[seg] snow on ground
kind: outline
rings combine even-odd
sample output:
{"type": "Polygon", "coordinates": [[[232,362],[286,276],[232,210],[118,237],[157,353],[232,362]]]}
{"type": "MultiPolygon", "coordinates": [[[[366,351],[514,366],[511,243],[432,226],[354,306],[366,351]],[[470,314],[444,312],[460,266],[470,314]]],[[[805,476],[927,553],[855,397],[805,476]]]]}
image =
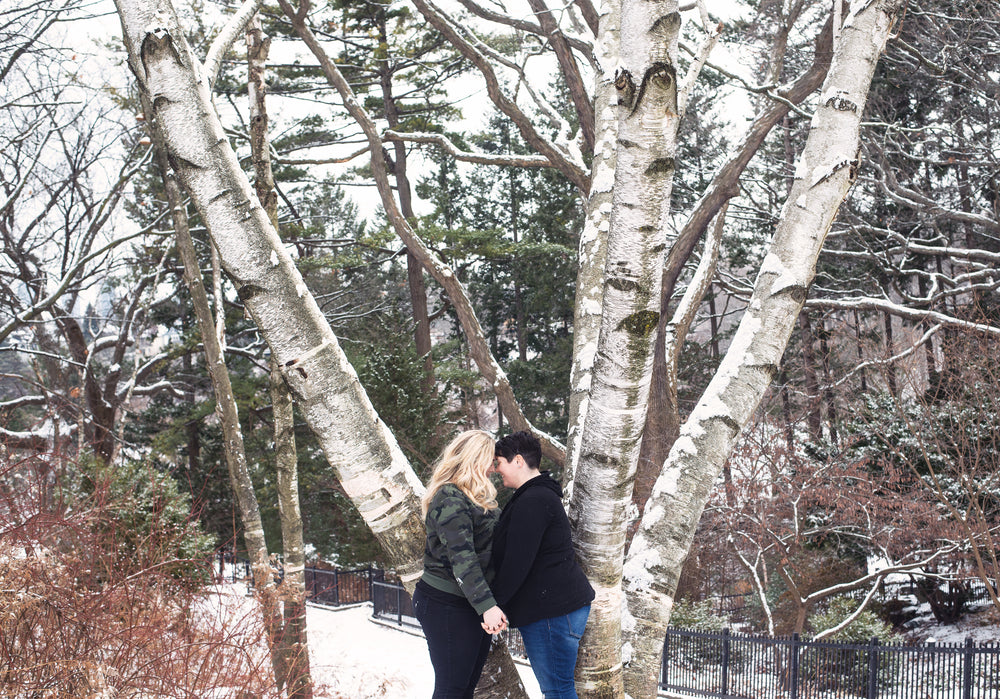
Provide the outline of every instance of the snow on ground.
{"type": "MultiPolygon", "coordinates": [[[[346,608],[328,609],[311,606],[307,607],[307,624],[312,674],[317,684],[327,685],[335,697],[338,692],[352,699],[367,699],[371,697],[385,697],[395,699],[427,699],[433,692],[433,673],[425,640],[419,633],[373,621],[371,603],[346,608]]],[[[531,699],[541,699],[542,695],[529,666],[517,663],[519,673],[531,699]]]]}
{"type": "Polygon", "coordinates": [[[433,685],[433,675],[423,638],[378,624],[371,619],[371,605],[365,604],[360,606],[333,610],[309,606],[307,610],[308,641],[310,649],[310,665],[314,681],[348,697],[430,697],[433,685]]]}
{"type": "MultiPolygon", "coordinates": [[[[335,609],[307,606],[307,625],[312,675],[316,686],[316,696],[323,699],[425,699],[433,693],[433,675],[425,640],[418,630],[374,620],[370,603],[335,609]]],[[[970,636],[976,643],[1000,642],[1000,614],[989,605],[982,605],[954,625],[936,625],[927,605],[922,605],[915,627],[905,634],[908,640],[915,642],[960,643],[970,636]]],[[[238,583],[218,586],[214,613],[229,616],[252,613],[253,599],[246,595],[246,585],[238,583]]],[[[529,666],[518,662],[517,667],[530,699],[543,698],[529,666]]]]}
{"type": "Polygon", "coordinates": [[[988,602],[972,606],[966,614],[954,624],[940,624],[935,621],[928,604],[919,605],[919,613],[913,623],[913,629],[904,634],[909,641],[923,643],[963,643],[970,637],[976,644],[989,643],[1000,643],[1000,613],[988,602]]]}
{"type": "MultiPolygon", "coordinates": [[[[372,604],[365,604],[335,609],[307,605],[307,628],[311,673],[316,686],[316,697],[324,699],[425,699],[432,695],[434,676],[425,640],[418,630],[372,620],[372,604]]],[[[248,612],[253,606],[252,598],[245,595],[246,585],[239,583],[217,586],[219,613],[231,615],[248,612]]],[[[530,699],[543,699],[537,683],[529,666],[517,662],[517,667],[530,699]]]]}

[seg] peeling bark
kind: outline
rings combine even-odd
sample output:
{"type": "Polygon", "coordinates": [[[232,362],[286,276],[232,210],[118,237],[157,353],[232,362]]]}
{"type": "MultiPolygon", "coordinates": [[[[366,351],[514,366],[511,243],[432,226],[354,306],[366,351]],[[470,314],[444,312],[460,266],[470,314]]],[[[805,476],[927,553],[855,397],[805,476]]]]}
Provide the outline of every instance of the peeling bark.
{"type": "MultiPolygon", "coordinates": [[[[739,178],[774,126],[786,118],[791,106],[798,104],[820,87],[829,67],[832,48],[831,35],[832,22],[828,21],[816,39],[815,56],[811,67],[785,90],[779,90],[778,95],[787,101],[773,103],[764,109],[749,128],[736,152],[718,171],[695,207],[677,238],[670,247],[664,269],[663,287],[661,293],[661,323],[657,330],[658,338],[647,421],[636,481],[651,483],[657,478],[661,466],[679,433],[681,417],[677,408],[676,386],[676,358],[685,340],[686,333],[666,337],[666,326],[671,301],[681,274],[696,246],[705,233],[712,219],[738,192],[739,178]],[[672,347],[660,351],[660,345],[669,341],[672,347]],[[668,368],[669,356],[675,356],[675,363],[668,368]]],[[[644,509],[649,490],[635,492],[633,497],[638,513],[644,509]]]]}
{"type": "MultiPolygon", "coordinates": [[[[618,119],[615,104],[614,75],[608,72],[617,61],[620,23],[620,4],[608,1],[600,21],[597,39],[599,67],[609,66],[608,70],[600,70],[596,76],[595,97],[596,141],[594,151],[584,227],[579,243],[574,316],[573,349],[570,382],[569,421],[565,472],[574,475],[579,454],[579,446],[588,404],[600,325],[604,285],[604,269],[607,257],[607,232],[610,228],[614,180],[618,119]]],[[[568,485],[567,496],[572,493],[568,485]]]]}
{"type": "Polygon", "coordinates": [[[620,45],[620,64],[615,81],[618,124],[615,168],[599,336],[569,511],[581,564],[596,592],[577,666],[578,687],[589,697],[621,696],[623,689],[621,646],[622,571],[627,513],[648,397],[655,329],[659,319],[659,295],[665,246],[662,236],[669,213],[678,120],[676,60],[680,18],[675,1],[658,2],[624,2],[621,11],[621,36],[630,38],[620,45]]]}

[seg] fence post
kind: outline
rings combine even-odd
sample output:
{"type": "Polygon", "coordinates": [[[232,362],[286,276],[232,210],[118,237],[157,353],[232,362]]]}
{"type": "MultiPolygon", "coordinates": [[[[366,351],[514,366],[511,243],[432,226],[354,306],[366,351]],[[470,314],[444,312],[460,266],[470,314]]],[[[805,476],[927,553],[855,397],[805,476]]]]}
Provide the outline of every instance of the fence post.
{"type": "Polygon", "coordinates": [[[799,654],[800,648],[800,635],[796,632],[792,634],[790,650],[790,699],[798,699],[799,654]]]}
{"type": "Polygon", "coordinates": [[[396,588],[397,594],[397,622],[399,626],[402,626],[402,607],[401,596],[403,589],[401,586],[396,588]]]}
{"type": "Polygon", "coordinates": [[[731,638],[730,635],[730,628],[723,629],[723,643],[722,666],[722,693],[725,698],[729,695],[729,683],[728,679],[729,675],[730,651],[731,638]]]}
{"type": "Polygon", "coordinates": [[[877,637],[871,637],[869,645],[868,689],[867,694],[867,699],[877,699],[878,689],[878,672],[880,663],[878,658],[879,650],[879,641],[877,637]]]}
{"type": "Polygon", "coordinates": [[[661,659],[660,678],[659,687],[665,690],[668,680],[668,666],[670,647],[670,642],[671,634],[669,628],[665,635],[661,659]]]}
{"type": "Polygon", "coordinates": [[[962,699],[972,699],[973,693],[973,664],[974,654],[973,656],[974,643],[970,635],[966,638],[965,647],[963,653],[963,669],[962,692],[962,699]]]}

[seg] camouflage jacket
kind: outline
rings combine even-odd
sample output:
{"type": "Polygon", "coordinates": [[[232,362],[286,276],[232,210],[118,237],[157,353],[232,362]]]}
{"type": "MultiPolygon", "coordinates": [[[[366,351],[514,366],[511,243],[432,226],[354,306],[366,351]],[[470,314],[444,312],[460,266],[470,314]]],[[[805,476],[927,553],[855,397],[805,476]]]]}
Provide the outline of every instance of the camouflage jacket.
{"type": "Polygon", "coordinates": [[[482,507],[477,506],[456,485],[449,483],[441,487],[431,500],[425,520],[427,531],[422,580],[427,584],[444,592],[465,597],[478,614],[482,614],[496,604],[487,579],[493,531],[498,515],[497,509],[484,512],[482,507]]]}

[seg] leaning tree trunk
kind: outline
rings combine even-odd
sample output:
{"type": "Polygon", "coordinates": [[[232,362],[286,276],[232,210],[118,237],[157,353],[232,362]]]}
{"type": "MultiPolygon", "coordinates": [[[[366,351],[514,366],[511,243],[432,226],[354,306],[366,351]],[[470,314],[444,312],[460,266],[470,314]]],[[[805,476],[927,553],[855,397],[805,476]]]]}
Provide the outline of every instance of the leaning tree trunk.
{"type": "Polygon", "coordinates": [[[797,105],[819,88],[827,73],[832,52],[832,20],[828,20],[817,37],[813,63],[795,82],[777,92],[782,100],[775,100],[765,108],[749,127],[738,147],[728,160],[718,171],[695,206],[683,228],[671,246],[664,266],[660,324],[657,329],[657,339],[650,398],[633,495],[637,519],[645,507],[652,485],[678,434],[681,422],[676,393],[678,358],[686,337],[686,332],[669,334],[666,323],[670,318],[670,304],[680,277],[699,240],[703,238],[712,218],[739,192],[739,179],[747,166],[775,125],[785,118],[793,105],[797,105]]]}
{"type": "Polygon", "coordinates": [[[659,316],[659,293],[665,249],[662,238],[669,212],[678,119],[677,108],[676,55],[680,20],[676,0],[656,2],[624,2],[621,11],[621,35],[630,39],[620,44],[619,69],[616,77],[618,129],[616,162],[600,330],[569,513],[582,566],[597,593],[580,651],[577,669],[578,685],[588,697],[620,696],[623,690],[621,645],[622,571],[626,521],[647,402],[652,364],[652,345],[659,316]]]}
{"type": "Polygon", "coordinates": [[[747,310],[723,362],[684,426],[663,468],[630,549],[625,568],[625,586],[635,609],[635,625],[625,639],[634,651],[626,675],[630,696],[655,698],[663,632],[668,620],[679,575],[707,497],[744,424],[748,421],[775,374],[815,272],[816,261],[826,235],[855,175],[860,119],[875,68],[891,28],[904,0],[874,0],[857,5],[857,11],[848,17],[820,98],[809,136],[797,166],[795,183],[780,217],[771,246],[762,266],[747,310]]]}
{"type": "Polygon", "coordinates": [[[407,580],[419,575],[424,539],[419,503],[423,488],[389,430],[378,417],[322,313],[257,200],[214,111],[206,83],[200,78],[200,65],[190,50],[169,0],[116,0],[130,65],[141,92],[149,99],[152,125],[164,138],[169,161],[205,221],[224,267],[278,363],[310,427],[314,431],[342,486],[382,545],[387,561],[407,580]]]}
{"type": "MultiPolygon", "coordinates": [[[[275,678],[279,684],[283,682],[285,667],[277,645],[280,623],[280,616],[259,506],[247,465],[236,400],[215,327],[189,227],[187,214],[180,189],[167,164],[167,148],[163,136],[152,129],[158,163],[172,214],[177,249],[182,261],[184,278],[189,290],[203,343],[206,365],[216,398],[216,409],[223,432],[224,450],[232,488],[243,528],[244,540],[253,573],[254,588],[259,596],[275,678]]],[[[153,108],[148,99],[143,95],[144,112],[153,108]]]]}

